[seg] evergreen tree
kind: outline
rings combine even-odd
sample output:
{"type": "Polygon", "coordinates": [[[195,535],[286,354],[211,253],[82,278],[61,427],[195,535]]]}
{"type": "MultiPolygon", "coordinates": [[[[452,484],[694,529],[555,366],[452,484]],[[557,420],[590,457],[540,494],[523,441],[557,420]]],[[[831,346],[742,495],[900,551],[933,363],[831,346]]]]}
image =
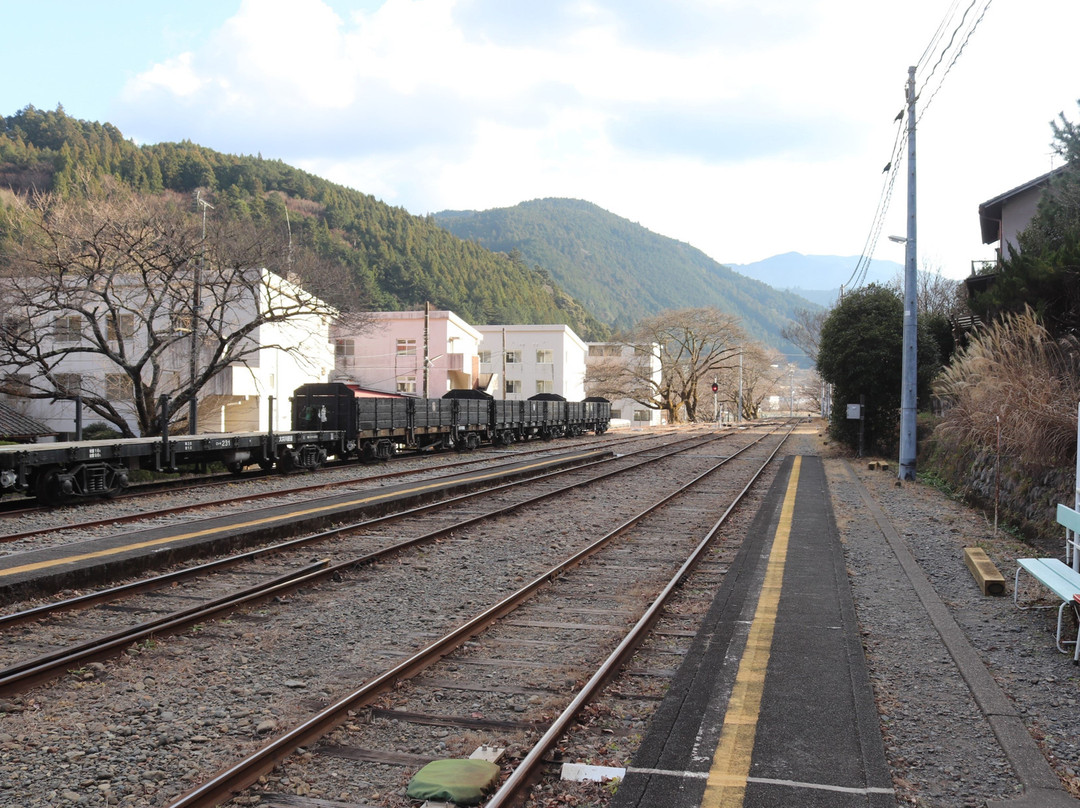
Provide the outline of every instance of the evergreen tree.
{"type": "MultiPolygon", "coordinates": [[[[873,284],[846,296],[833,310],[822,325],[817,360],[817,369],[823,380],[834,387],[830,435],[855,449],[859,444],[859,422],[846,417],[846,405],[865,401],[865,448],[884,454],[891,453],[898,444],[902,370],[903,324],[903,301],[893,290],[873,284]]],[[[941,366],[937,346],[927,329],[925,321],[920,320],[918,331],[918,389],[921,402],[928,402],[931,381],[941,366]]]]}

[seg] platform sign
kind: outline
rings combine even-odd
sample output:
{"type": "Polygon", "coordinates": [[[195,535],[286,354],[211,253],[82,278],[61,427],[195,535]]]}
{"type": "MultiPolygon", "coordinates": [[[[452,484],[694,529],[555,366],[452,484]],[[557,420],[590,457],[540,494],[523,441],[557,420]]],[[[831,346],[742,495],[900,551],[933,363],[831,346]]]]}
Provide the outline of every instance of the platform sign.
{"type": "Polygon", "coordinates": [[[847,419],[852,420],[858,420],[862,417],[860,404],[846,404],[847,419]]]}

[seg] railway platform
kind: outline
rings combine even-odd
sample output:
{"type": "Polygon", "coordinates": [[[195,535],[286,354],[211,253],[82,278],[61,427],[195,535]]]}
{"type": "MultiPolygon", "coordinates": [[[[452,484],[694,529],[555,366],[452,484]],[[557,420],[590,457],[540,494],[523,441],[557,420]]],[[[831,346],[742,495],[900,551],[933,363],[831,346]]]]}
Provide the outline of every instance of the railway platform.
{"type": "Polygon", "coordinates": [[[510,462],[479,470],[369,488],[219,516],[190,519],[182,523],[136,529],[110,536],[62,544],[0,557],[0,605],[30,597],[46,596],[60,590],[90,587],[99,588],[120,578],[218,553],[235,552],[355,520],[416,506],[428,502],[610,457],[610,450],[581,450],[530,460],[510,462]]]}
{"type": "Polygon", "coordinates": [[[883,808],[896,803],[823,466],[819,456],[786,459],[698,633],[615,796],[612,808],[716,808],[790,805],[883,808]]]}

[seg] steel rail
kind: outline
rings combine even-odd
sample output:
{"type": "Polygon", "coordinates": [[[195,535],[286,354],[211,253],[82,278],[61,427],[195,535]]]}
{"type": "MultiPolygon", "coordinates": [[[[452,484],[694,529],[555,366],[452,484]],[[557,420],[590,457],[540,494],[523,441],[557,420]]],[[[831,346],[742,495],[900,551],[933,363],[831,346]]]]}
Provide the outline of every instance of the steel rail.
{"type": "Polygon", "coordinates": [[[243,590],[126,628],[108,635],[33,658],[0,670],[0,696],[7,696],[20,692],[33,685],[90,662],[110,657],[135,643],[156,637],[171,634],[246,604],[259,601],[317,579],[328,566],[328,560],[322,560],[243,590]]]}
{"type": "Polygon", "coordinates": [[[536,778],[544,758],[576,719],[581,710],[599,693],[607,682],[633,654],[645,639],[648,632],[662,614],[663,609],[686,577],[696,566],[713,541],[718,530],[764,472],[794,429],[793,424],[787,434],[725,511],[660,593],[653,603],[554,722],[532,749],[487,802],[484,808],[502,808],[513,804],[536,778]]]}
{"type": "MultiPolygon", "coordinates": [[[[190,510],[301,493],[422,473],[428,469],[404,469],[366,477],[334,482],[326,482],[279,491],[262,492],[221,500],[171,507],[156,511],[94,520],[58,528],[41,528],[18,533],[0,534],[0,543],[7,543],[60,530],[83,529],[118,523],[129,522],[161,515],[180,513],[190,510]]],[[[113,497],[113,501],[132,499],[172,491],[185,491],[254,481],[270,477],[278,478],[280,474],[261,471],[242,475],[219,475],[198,480],[171,480],[147,485],[145,489],[133,485],[129,493],[113,497]]],[[[48,506],[35,505],[15,510],[4,508],[9,503],[15,506],[16,500],[0,503],[0,524],[21,516],[48,510],[48,506]]],[[[483,458],[475,458],[451,462],[438,467],[437,471],[481,463],[483,458]]],[[[532,448],[514,453],[515,457],[551,452],[553,447],[543,448],[532,448]]],[[[338,470],[355,464],[342,462],[323,468],[327,471],[338,470]]],[[[631,437],[600,442],[597,449],[623,442],[631,437]]],[[[415,452],[407,457],[423,456],[424,452],[415,452]]],[[[78,507],[81,502],[72,502],[71,507],[78,507]]]]}
{"type": "MultiPolygon", "coordinates": [[[[316,543],[348,531],[364,529],[423,514],[428,511],[441,509],[517,486],[542,480],[619,459],[610,457],[566,469],[561,469],[428,503],[397,512],[336,526],[322,531],[191,567],[63,600],[0,616],[0,630],[62,612],[86,607],[162,587],[182,580],[229,567],[267,555],[294,550],[309,544],[316,543]]],[[[623,458],[656,450],[650,447],[619,456],[623,458]]],[[[667,445],[675,446],[698,439],[689,437],[667,445]]],[[[391,546],[390,551],[408,548],[409,544],[391,546]]],[[[715,436],[701,442],[720,439],[715,436]]],[[[501,512],[497,510],[487,515],[496,515],[501,512]]]]}
{"type": "MultiPolygon", "coordinates": [[[[354,558],[332,564],[324,561],[246,589],[80,644],[55,651],[0,670],[0,696],[18,693],[35,684],[53,678],[66,670],[115,655],[132,644],[153,637],[175,633],[189,626],[299,587],[382,559],[410,547],[425,543],[463,528],[557,495],[573,488],[590,484],[630,469],[621,468],[481,514],[354,558]]],[[[573,469],[557,471],[526,480],[513,482],[491,489],[415,509],[421,511],[503,488],[541,480],[584,467],[578,466],[573,469]]],[[[680,449],[648,458],[630,467],[635,468],[684,451],[680,449]]],[[[318,535],[323,537],[355,528],[355,526],[342,526],[318,535]]],[[[402,518],[403,513],[371,520],[376,522],[391,518],[402,518]]],[[[697,443],[698,446],[720,439],[719,435],[697,443]]]]}
{"type": "MultiPolygon", "coordinates": [[[[682,495],[688,488],[769,436],[764,435],[725,458],[678,489],[629,519],[599,539],[537,577],[518,590],[394,667],[375,677],[288,732],[274,739],[240,761],[221,771],[208,781],[180,796],[167,808],[212,808],[230,799],[269,772],[295,750],[317,740],[345,722],[350,712],[368,705],[378,696],[398,683],[415,675],[458,648],[502,617],[510,613],[544,586],[597,552],[631,527],[672,500],[682,495]]],[[[685,563],[676,577],[680,580],[686,573],[685,563]]],[[[721,518],[721,522],[734,507],[734,502],[721,518]]],[[[764,466],[755,475],[755,480],[762,472],[764,466]]],[[[774,457],[780,446],[769,456],[774,457]]]]}

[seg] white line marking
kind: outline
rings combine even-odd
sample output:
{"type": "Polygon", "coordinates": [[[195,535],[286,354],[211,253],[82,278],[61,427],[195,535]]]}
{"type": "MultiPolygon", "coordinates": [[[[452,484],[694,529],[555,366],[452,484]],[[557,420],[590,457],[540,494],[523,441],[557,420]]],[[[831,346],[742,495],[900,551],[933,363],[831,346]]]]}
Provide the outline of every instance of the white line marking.
{"type": "MultiPolygon", "coordinates": [[[[821,790],[849,794],[894,794],[896,789],[890,788],[868,787],[858,788],[768,778],[748,777],[746,782],[806,789],[821,790]]],[[[628,767],[625,772],[649,775],[667,776],[685,779],[708,779],[709,772],[678,771],[646,768],[628,767]]]]}

